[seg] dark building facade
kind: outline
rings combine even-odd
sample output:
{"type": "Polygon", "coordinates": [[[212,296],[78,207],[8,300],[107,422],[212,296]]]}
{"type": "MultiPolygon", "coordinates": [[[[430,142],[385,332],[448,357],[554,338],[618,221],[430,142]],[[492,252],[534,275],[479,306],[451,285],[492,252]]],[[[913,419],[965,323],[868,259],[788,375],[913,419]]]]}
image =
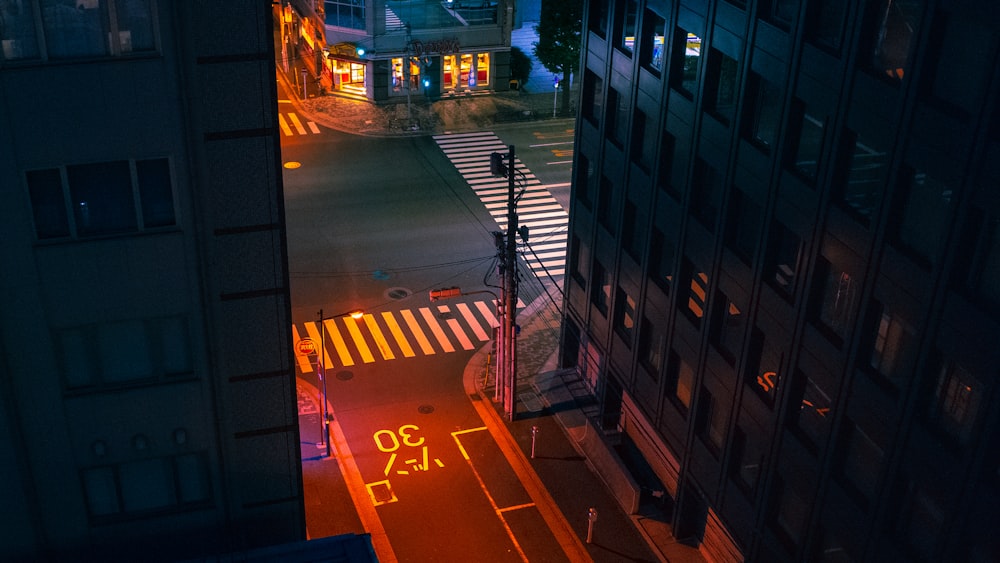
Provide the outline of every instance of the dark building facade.
{"type": "Polygon", "coordinates": [[[232,552],[248,559],[256,548],[306,540],[294,373],[292,358],[271,2],[127,0],[6,0],[0,4],[0,324],[0,560],[226,560],[232,552]]]}
{"type": "Polygon", "coordinates": [[[586,12],[562,355],[563,366],[576,366],[600,398],[602,427],[614,440],[638,488],[656,499],[680,540],[698,543],[709,561],[1000,561],[1000,542],[993,531],[1000,486],[997,379],[1000,360],[1000,92],[1000,14],[984,2],[932,0],[589,0],[586,12]]]}

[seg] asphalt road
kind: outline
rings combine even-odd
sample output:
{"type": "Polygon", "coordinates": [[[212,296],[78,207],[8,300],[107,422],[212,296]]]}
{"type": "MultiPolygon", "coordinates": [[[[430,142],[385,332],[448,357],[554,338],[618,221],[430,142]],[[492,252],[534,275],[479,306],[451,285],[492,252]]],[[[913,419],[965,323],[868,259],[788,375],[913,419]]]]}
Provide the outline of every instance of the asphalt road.
{"type": "MultiPolygon", "coordinates": [[[[498,228],[480,201],[431,138],[384,139],[357,137],[310,126],[307,134],[289,135],[283,145],[285,203],[294,328],[297,339],[323,340],[322,352],[328,356],[327,385],[329,400],[364,487],[362,497],[371,502],[399,561],[567,561],[558,544],[476,412],[462,386],[461,375],[474,350],[486,345],[491,335],[490,296],[479,294],[431,304],[426,293],[433,288],[460,286],[467,292],[484,289],[484,279],[492,270],[495,250],[491,233],[498,228]],[[358,321],[342,318],[345,312],[361,308],[367,315],[358,321]],[[325,327],[318,325],[318,310],[324,311],[325,327]]],[[[520,125],[496,131],[503,141],[517,145],[519,159],[539,171],[543,183],[568,184],[569,165],[546,163],[569,157],[552,152],[566,137],[565,125],[547,124],[543,131],[520,125]]],[[[299,377],[320,388],[313,364],[301,362],[299,377]]]]}

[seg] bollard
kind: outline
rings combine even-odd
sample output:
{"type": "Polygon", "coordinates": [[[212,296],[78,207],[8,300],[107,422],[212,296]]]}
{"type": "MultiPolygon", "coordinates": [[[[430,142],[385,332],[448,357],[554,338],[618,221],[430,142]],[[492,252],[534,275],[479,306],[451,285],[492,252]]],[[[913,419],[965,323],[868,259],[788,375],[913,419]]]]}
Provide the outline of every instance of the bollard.
{"type": "Polygon", "coordinates": [[[531,459],[535,459],[535,453],[536,437],[539,429],[537,425],[533,425],[531,430],[532,434],[531,453],[531,459]]]}
{"type": "Polygon", "coordinates": [[[598,514],[595,508],[591,507],[588,511],[588,529],[587,534],[586,543],[592,543],[592,539],[594,522],[597,522],[598,514]]]}

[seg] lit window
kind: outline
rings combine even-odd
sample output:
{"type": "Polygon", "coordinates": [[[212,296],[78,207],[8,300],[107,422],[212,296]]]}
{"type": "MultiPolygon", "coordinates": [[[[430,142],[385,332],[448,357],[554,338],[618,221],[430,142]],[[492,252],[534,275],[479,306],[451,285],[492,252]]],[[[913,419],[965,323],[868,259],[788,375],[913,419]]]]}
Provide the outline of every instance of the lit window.
{"type": "Polygon", "coordinates": [[[633,337],[635,328],[636,303],[632,296],[619,287],[617,294],[617,312],[615,325],[615,329],[625,342],[627,346],[631,347],[633,337]]]}
{"type": "Polygon", "coordinates": [[[642,63],[648,68],[658,73],[662,72],[665,48],[664,44],[665,36],[665,22],[664,18],[646,8],[643,17],[643,34],[641,47],[642,57],[642,63]]]}
{"type": "Polygon", "coordinates": [[[674,391],[674,396],[682,407],[685,414],[690,407],[693,393],[695,378],[695,373],[692,366],[682,359],[677,358],[677,366],[676,385],[674,391]]]}
{"type": "Polygon", "coordinates": [[[680,28],[675,29],[675,65],[676,71],[672,71],[672,85],[678,90],[684,93],[689,97],[693,96],[697,89],[699,60],[701,55],[701,38],[680,28]]]}
{"type": "Polygon", "coordinates": [[[620,48],[628,54],[632,54],[634,48],[636,29],[636,22],[638,15],[638,2],[635,0],[625,0],[623,9],[621,27],[621,37],[620,48]]]}

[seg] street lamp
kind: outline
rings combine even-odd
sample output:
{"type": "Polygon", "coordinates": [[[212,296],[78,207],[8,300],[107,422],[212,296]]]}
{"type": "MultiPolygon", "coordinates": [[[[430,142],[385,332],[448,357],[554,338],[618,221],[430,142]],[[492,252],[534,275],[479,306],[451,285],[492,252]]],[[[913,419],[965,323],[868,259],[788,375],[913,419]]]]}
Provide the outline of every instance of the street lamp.
{"type": "Polygon", "coordinates": [[[321,344],[318,364],[317,375],[322,383],[321,428],[319,447],[325,447],[327,458],[332,456],[329,426],[330,419],[328,411],[327,378],[325,372],[325,320],[328,318],[335,318],[348,316],[354,319],[360,319],[365,313],[360,310],[354,310],[329,317],[325,317],[322,308],[318,312],[321,331],[321,344]]]}

